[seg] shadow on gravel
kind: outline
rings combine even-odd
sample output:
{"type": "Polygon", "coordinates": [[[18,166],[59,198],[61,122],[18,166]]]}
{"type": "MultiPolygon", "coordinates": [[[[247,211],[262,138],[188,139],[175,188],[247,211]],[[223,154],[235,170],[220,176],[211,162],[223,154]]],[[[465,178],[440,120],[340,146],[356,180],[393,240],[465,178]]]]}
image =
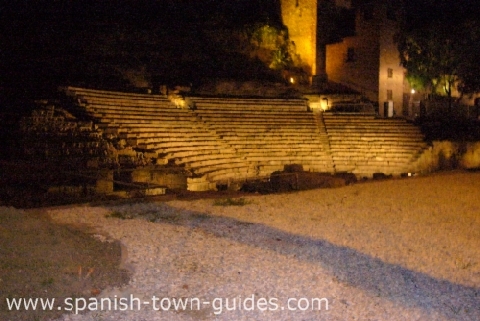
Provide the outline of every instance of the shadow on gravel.
{"type": "Polygon", "coordinates": [[[227,238],[233,241],[256,247],[267,249],[290,257],[294,259],[317,263],[329,271],[338,281],[361,289],[368,292],[373,296],[378,296],[401,304],[407,307],[422,309],[426,311],[437,312],[444,315],[449,319],[472,320],[480,320],[480,289],[461,285],[445,280],[437,279],[423,273],[412,271],[401,266],[387,263],[353,249],[333,244],[327,241],[292,234],[261,224],[244,222],[229,218],[214,217],[204,213],[181,211],[164,203],[156,205],[148,211],[146,219],[152,221],[184,226],[211,234],[221,238],[227,238]]]}

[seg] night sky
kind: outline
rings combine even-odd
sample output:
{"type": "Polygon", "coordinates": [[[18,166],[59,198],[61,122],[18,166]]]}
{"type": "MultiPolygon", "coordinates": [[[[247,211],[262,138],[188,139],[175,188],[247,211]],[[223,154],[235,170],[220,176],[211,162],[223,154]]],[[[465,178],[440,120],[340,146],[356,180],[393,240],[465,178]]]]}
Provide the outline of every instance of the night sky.
{"type": "MultiPolygon", "coordinates": [[[[87,1],[74,0],[66,1],[33,1],[23,0],[0,4],[0,24],[2,32],[0,38],[0,88],[11,91],[22,87],[22,92],[36,94],[61,83],[93,84],[107,87],[115,68],[110,62],[128,65],[137,62],[150,66],[153,74],[162,77],[172,77],[171,82],[180,82],[204,76],[223,77],[227,75],[228,69],[244,78],[249,74],[242,74],[242,69],[224,63],[226,56],[240,66],[245,63],[242,58],[225,52],[213,41],[211,35],[220,29],[236,28],[257,23],[281,24],[279,0],[199,0],[87,1]],[[103,47],[107,36],[110,42],[116,41],[115,47],[103,47]],[[113,57],[108,50],[122,53],[113,57]],[[196,57],[184,53],[195,53],[196,57]],[[224,64],[224,71],[218,65],[224,64]]],[[[432,20],[453,24],[466,17],[478,17],[479,6],[475,1],[461,0],[406,0],[407,28],[418,28],[432,20]]],[[[363,3],[368,0],[357,0],[352,3],[363,3]]],[[[118,81],[112,81],[112,86],[118,85],[118,81]]]]}
{"type": "MultiPolygon", "coordinates": [[[[126,52],[114,57],[115,63],[127,65],[135,60],[153,67],[154,73],[172,75],[172,70],[168,65],[175,64],[181,74],[191,73],[191,65],[206,66],[197,73],[205,74],[214,66],[208,66],[208,61],[216,62],[221,54],[216,46],[210,46],[207,34],[213,34],[217,28],[228,29],[263,22],[280,25],[280,8],[277,0],[210,0],[204,1],[188,0],[136,1],[73,1],[15,1],[0,8],[1,38],[0,87],[29,87],[25,91],[37,93],[57,83],[102,82],[107,80],[98,80],[99,76],[88,76],[87,73],[104,73],[107,78],[113,67],[109,66],[109,55],[93,52],[103,45],[107,36],[111,37],[110,43],[116,39],[118,44],[113,51],[126,52]],[[199,58],[186,58],[195,62],[187,63],[181,62],[181,56],[190,51],[198,54],[199,58]],[[101,67],[94,66],[93,61],[97,62],[101,67]],[[167,62],[162,65],[160,61],[167,62]]],[[[190,78],[199,75],[185,75],[190,78]]]]}

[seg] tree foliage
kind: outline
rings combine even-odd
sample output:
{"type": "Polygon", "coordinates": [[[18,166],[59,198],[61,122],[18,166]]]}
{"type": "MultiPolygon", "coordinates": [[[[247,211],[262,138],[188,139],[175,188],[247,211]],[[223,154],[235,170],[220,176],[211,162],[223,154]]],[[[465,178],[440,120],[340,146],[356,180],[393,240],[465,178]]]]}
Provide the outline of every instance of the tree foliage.
{"type": "Polygon", "coordinates": [[[459,66],[461,57],[457,49],[456,41],[453,34],[441,26],[436,25],[432,25],[427,28],[419,30],[415,30],[403,36],[399,43],[399,50],[402,65],[407,69],[407,76],[414,88],[421,89],[427,89],[435,94],[441,86],[447,95],[451,96],[452,90],[459,78],[459,66]]]}
{"type": "Polygon", "coordinates": [[[458,67],[458,72],[460,76],[458,87],[461,92],[468,94],[480,92],[480,61],[479,57],[480,49],[480,21],[476,20],[470,20],[472,21],[467,21],[463,24],[465,36],[461,38],[458,50],[461,58],[458,67]]]}
{"type": "Polygon", "coordinates": [[[466,13],[466,7],[460,2],[448,8],[446,0],[436,4],[430,1],[425,1],[425,7],[417,8],[415,12],[427,12],[431,15],[429,19],[425,19],[415,14],[407,18],[397,37],[397,41],[401,62],[407,71],[407,79],[415,89],[424,89],[432,93],[443,94],[451,97],[453,89],[457,89],[460,94],[469,94],[480,92],[480,63],[478,59],[478,54],[480,47],[480,23],[475,15],[466,13]]]}

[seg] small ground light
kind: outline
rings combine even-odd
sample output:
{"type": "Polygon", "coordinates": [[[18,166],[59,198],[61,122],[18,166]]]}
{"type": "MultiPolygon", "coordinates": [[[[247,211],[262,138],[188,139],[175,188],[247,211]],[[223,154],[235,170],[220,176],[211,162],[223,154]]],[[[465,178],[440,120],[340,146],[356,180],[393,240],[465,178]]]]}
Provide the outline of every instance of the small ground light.
{"type": "Polygon", "coordinates": [[[411,94],[415,94],[416,93],[415,89],[411,89],[411,94]]]}
{"type": "Polygon", "coordinates": [[[290,83],[294,84],[295,83],[295,79],[292,77],[290,77],[290,83]]]}

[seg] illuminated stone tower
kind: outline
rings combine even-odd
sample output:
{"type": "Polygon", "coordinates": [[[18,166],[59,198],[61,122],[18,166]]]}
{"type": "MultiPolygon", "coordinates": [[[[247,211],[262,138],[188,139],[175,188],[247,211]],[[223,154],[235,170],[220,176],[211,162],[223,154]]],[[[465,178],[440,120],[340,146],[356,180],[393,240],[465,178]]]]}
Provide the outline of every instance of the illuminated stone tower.
{"type": "Polygon", "coordinates": [[[312,83],[327,81],[326,64],[326,43],[317,33],[319,26],[322,27],[318,20],[319,16],[319,10],[321,10],[322,3],[329,2],[336,4],[334,5],[350,8],[350,0],[281,0],[281,9],[283,24],[288,27],[290,40],[295,43],[297,55],[298,53],[303,63],[307,65],[312,79],[312,83]]]}
{"type": "Polygon", "coordinates": [[[382,116],[385,112],[384,105],[392,112],[397,115],[405,114],[405,94],[407,90],[404,80],[404,69],[400,64],[398,52],[394,39],[394,35],[398,30],[403,12],[403,0],[359,0],[355,1],[343,0],[281,0],[281,7],[283,23],[288,27],[290,39],[296,44],[296,50],[304,64],[308,65],[311,78],[312,85],[320,90],[327,80],[344,85],[357,91],[370,100],[379,104],[379,112],[382,116]],[[328,37],[328,14],[327,5],[353,10],[354,32],[344,35],[332,42],[328,37]],[[326,34],[322,34],[322,30],[326,30],[326,34]]]}
{"type": "Polygon", "coordinates": [[[290,40],[295,43],[296,51],[300,56],[303,63],[309,67],[311,75],[317,75],[317,59],[316,54],[317,32],[317,0],[281,0],[281,8],[283,23],[287,26],[290,40]]]}

